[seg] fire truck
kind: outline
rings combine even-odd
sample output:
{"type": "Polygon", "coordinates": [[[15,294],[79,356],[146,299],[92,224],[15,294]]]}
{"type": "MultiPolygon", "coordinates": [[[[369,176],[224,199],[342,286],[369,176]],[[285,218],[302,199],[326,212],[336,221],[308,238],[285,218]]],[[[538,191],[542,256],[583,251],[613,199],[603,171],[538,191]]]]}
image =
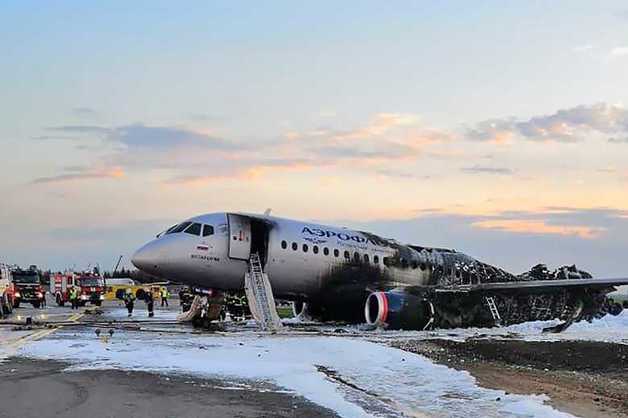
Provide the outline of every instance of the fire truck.
{"type": "Polygon", "coordinates": [[[80,306],[85,306],[88,302],[97,306],[101,306],[104,299],[104,285],[103,280],[99,275],[88,272],[80,273],[66,272],[64,273],[56,273],[52,275],[50,280],[51,286],[51,292],[54,296],[58,306],[64,306],[64,304],[70,302],[70,290],[76,288],[79,292],[79,297],[78,302],[80,306]]]}
{"type": "Polygon", "coordinates": [[[12,276],[10,268],[7,265],[0,263],[0,318],[11,313],[13,309],[14,305],[14,289],[12,281],[12,276]]]}
{"type": "Polygon", "coordinates": [[[31,266],[28,270],[16,269],[12,271],[13,284],[14,288],[14,300],[13,307],[18,308],[22,302],[31,303],[33,307],[38,308],[44,304],[45,292],[41,282],[41,278],[36,266],[31,266]]]}

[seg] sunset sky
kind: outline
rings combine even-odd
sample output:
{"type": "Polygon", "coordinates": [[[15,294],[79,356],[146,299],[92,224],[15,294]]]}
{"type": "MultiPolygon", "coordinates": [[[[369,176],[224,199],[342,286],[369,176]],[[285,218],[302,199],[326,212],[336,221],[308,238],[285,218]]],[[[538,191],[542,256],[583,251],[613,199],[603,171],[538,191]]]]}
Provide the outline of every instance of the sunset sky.
{"type": "Polygon", "coordinates": [[[625,1],[591,1],[293,2],[108,2],[104,3],[4,1],[0,4],[0,261],[59,269],[99,264],[110,271],[120,253],[127,259],[134,249],[171,224],[197,214],[226,210],[261,212],[272,207],[274,215],[363,228],[406,242],[455,248],[518,273],[541,261],[552,267],[573,263],[600,276],[628,276],[628,6],[625,1]]]}

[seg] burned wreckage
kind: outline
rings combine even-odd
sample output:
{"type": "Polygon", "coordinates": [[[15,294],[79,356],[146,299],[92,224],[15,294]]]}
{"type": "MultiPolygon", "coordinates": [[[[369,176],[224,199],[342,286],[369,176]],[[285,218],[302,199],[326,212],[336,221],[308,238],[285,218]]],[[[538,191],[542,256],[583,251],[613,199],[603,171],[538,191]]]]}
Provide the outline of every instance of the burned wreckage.
{"type": "Polygon", "coordinates": [[[319,296],[311,300],[310,313],[324,320],[342,319],[351,322],[359,322],[366,318],[367,323],[391,329],[422,330],[435,328],[482,327],[509,325],[531,321],[558,319],[563,322],[544,331],[561,332],[574,322],[602,317],[607,314],[618,315],[624,307],[606,296],[619,284],[628,283],[627,279],[595,279],[587,272],[578,269],[575,265],[561,267],[551,272],[545,264],[538,264],[523,274],[515,275],[454,250],[399,244],[392,240],[387,240],[362,232],[371,240],[394,250],[394,255],[382,258],[385,269],[373,269],[364,258],[354,257],[332,273],[319,296]],[[405,279],[407,274],[419,270],[423,278],[421,285],[409,284],[405,279]],[[358,309],[361,301],[364,317],[358,309]],[[357,296],[349,299],[349,293],[357,296]]]}
{"type": "Polygon", "coordinates": [[[366,232],[309,223],[264,215],[237,213],[214,213],[191,218],[171,228],[137,251],[132,260],[136,267],[156,276],[167,277],[192,285],[221,292],[241,291],[246,288],[250,303],[257,304],[257,311],[266,311],[266,318],[270,321],[272,309],[267,309],[268,301],[276,298],[293,300],[296,313],[324,321],[364,322],[390,329],[420,329],[504,325],[537,320],[559,319],[564,322],[551,330],[560,332],[574,322],[621,312],[622,307],[606,297],[619,285],[628,284],[628,279],[598,279],[572,265],[550,271],[542,264],[523,274],[515,275],[454,250],[407,245],[366,232]]]}

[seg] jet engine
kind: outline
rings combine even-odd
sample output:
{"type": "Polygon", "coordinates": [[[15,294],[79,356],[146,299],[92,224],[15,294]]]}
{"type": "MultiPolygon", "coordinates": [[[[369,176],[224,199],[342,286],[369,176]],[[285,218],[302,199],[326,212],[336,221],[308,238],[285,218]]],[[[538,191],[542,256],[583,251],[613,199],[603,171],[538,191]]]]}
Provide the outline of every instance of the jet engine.
{"type": "Polygon", "coordinates": [[[383,326],[388,329],[421,330],[428,329],[434,321],[434,305],[428,300],[408,293],[403,291],[381,291],[371,293],[368,297],[366,301],[364,310],[367,323],[371,325],[383,326]]]}

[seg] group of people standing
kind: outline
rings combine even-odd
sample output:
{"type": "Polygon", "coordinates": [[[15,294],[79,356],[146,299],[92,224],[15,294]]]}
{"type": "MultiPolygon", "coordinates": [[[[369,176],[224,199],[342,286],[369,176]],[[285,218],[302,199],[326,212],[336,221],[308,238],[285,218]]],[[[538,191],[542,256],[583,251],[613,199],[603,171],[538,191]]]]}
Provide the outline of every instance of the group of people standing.
{"type": "MultiPolygon", "coordinates": [[[[124,297],[124,302],[126,307],[128,311],[128,316],[131,317],[133,312],[136,296],[131,288],[126,290],[124,297]]],[[[154,297],[151,291],[146,292],[142,292],[141,296],[142,300],[146,303],[149,318],[154,316],[154,297]]],[[[170,293],[166,287],[161,287],[160,289],[159,296],[161,300],[161,307],[165,306],[168,307],[168,300],[170,297],[170,293]]]]}

